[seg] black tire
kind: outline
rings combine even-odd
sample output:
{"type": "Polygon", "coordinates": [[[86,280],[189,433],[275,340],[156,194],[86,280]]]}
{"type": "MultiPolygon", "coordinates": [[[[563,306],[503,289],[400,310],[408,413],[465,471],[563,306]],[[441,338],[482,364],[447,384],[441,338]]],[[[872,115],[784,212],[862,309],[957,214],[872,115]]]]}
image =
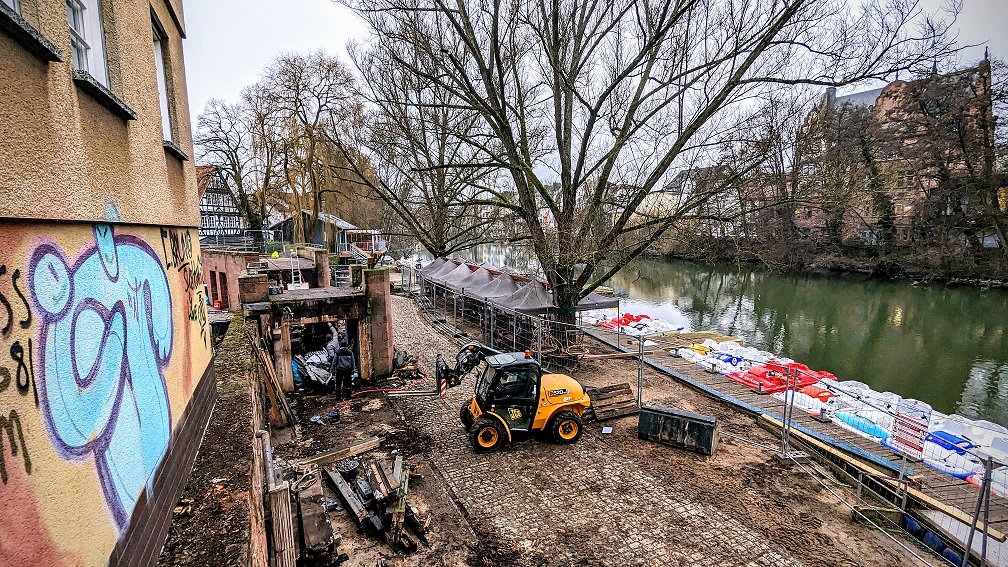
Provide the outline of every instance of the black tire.
{"type": "Polygon", "coordinates": [[[547,430],[555,443],[562,444],[571,444],[577,441],[581,436],[583,429],[583,424],[580,416],[574,412],[568,410],[559,412],[551,418],[547,426],[547,430]]]}
{"type": "Polygon", "coordinates": [[[471,413],[469,409],[471,402],[465,402],[460,409],[460,420],[467,431],[473,426],[474,420],[471,413]]]}
{"type": "Polygon", "coordinates": [[[501,447],[504,442],[505,432],[502,425],[496,420],[490,417],[481,417],[476,419],[469,431],[470,442],[475,452],[480,453],[484,453],[491,452],[501,447]]]}

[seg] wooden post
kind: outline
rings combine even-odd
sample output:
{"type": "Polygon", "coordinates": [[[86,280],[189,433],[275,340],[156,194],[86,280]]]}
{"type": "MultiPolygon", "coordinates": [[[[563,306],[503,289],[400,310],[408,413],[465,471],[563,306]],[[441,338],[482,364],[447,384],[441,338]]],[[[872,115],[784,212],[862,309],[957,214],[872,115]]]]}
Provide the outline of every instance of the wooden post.
{"type": "Polygon", "coordinates": [[[251,476],[251,484],[249,496],[250,524],[250,563],[251,567],[269,567],[269,559],[267,545],[267,538],[264,514],[264,487],[265,483],[264,440],[256,434],[253,438],[253,454],[251,476]]]}
{"type": "Polygon", "coordinates": [[[290,327],[290,318],[285,315],[281,319],[279,340],[275,344],[274,351],[276,354],[276,374],[280,383],[281,389],[285,392],[290,392],[294,391],[294,381],[292,367],[291,336],[290,327]]]}
{"type": "Polygon", "coordinates": [[[291,494],[289,485],[286,481],[271,489],[268,494],[272,520],[273,558],[275,567],[296,567],[298,551],[294,533],[293,517],[291,503],[291,494]]]}

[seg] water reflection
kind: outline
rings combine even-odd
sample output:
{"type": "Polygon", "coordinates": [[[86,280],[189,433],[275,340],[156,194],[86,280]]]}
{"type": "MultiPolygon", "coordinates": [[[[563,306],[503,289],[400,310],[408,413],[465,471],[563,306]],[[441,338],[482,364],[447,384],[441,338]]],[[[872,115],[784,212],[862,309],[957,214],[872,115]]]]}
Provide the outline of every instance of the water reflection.
{"type": "Polygon", "coordinates": [[[679,261],[641,260],[623,270],[610,283],[629,295],[623,302],[623,311],[647,311],[694,330],[712,328],[744,338],[748,344],[781,353],[819,369],[829,370],[842,379],[860,380],[874,387],[929,402],[937,409],[1008,424],[1008,346],[1004,330],[1008,317],[1008,293],[998,290],[920,286],[845,276],[810,276],[776,275],[743,267],[711,266],[679,261]]]}

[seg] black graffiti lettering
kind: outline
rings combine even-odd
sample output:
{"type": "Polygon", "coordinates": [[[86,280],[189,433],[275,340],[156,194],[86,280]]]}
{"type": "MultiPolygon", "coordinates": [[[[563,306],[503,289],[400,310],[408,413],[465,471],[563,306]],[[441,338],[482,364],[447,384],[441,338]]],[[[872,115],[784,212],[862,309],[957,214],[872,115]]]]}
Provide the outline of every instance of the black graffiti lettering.
{"type": "MultiPolygon", "coordinates": [[[[21,346],[21,341],[14,341],[14,344],[10,345],[10,358],[17,366],[17,391],[22,395],[26,395],[32,384],[31,373],[28,369],[28,365],[24,361],[24,347],[21,346]]],[[[28,361],[31,362],[31,338],[28,341],[28,361]]]]}
{"type": "Polygon", "coordinates": [[[167,248],[165,242],[168,237],[168,232],[165,228],[161,228],[160,233],[162,241],[162,246],[166,268],[171,268],[171,261],[169,260],[167,248]]]}
{"type": "MultiPolygon", "coordinates": [[[[9,302],[2,292],[0,292],[0,304],[2,304],[7,313],[6,318],[6,323],[4,327],[0,328],[0,332],[5,336],[9,335],[11,331],[14,318],[13,310],[9,302]]],[[[0,276],[4,276],[7,271],[7,265],[0,265],[0,276]]]]}
{"type": "Polygon", "coordinates": [[[25,318],[20,321],[19,324],[22,329],[26,329],[30,328],[32,321],[32,312],[27,299],[22,291],[18,288],[18,280],[21,275],[21,269],[14,269],[12,276],[12,285],[16,293],[24,306],[26,315],[25,318]]]}
{"type": "Polygon", "coordinates": [[[201,262],[193,253],[192,234],[188,231],[178,231],[174,229],[167,229],[161,228],[162,245],[166,269],[174,268],[181,274],[185,289],[188,292],[202,287],[203,279],[201,262]]]}
{"type": "Polygon", "coordinates": [[[202,289],[196,293],[189,312],[189,320],[199,324],[204,344],[208,346],[207,327],[207,313],[204,295],[202,289]]]}
{"type": "Polygon", "coordinates": [[[4,367],[0,367],[0,394],[4,391],[9,387],[11,380],[11,375],[9,370],[4,367]]]}
{"type": "Polygon", "coordinates": [[[8,478],[5,460],[5,451],[3,445],[3,432],[6,431],[10,451],[12,456],[17,456],[20,447],[21,454],[24,464],[26,473],[30,475],[32,469],[31,460],[27,448],[20,420],[17,411],[12,409],[7,417],[0,415],[0,480],[6,485],[8,478]],[[16,428],[17,439],[15,439],[15,430],[16,428]]]}

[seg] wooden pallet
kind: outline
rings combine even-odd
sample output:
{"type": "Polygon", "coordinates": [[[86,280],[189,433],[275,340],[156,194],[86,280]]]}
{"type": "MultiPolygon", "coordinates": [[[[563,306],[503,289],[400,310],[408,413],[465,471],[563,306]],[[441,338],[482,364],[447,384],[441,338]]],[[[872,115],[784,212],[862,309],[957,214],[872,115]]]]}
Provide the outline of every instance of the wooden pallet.
{"type": "Polygon", "coordinates": [[[586,389],[591,401],[591,406],[584,414],[585,420],[603,421],[615,418],[638,413],[639,409],[636,397],[627,382],[598,388],[590,387],[586,389]]]}

